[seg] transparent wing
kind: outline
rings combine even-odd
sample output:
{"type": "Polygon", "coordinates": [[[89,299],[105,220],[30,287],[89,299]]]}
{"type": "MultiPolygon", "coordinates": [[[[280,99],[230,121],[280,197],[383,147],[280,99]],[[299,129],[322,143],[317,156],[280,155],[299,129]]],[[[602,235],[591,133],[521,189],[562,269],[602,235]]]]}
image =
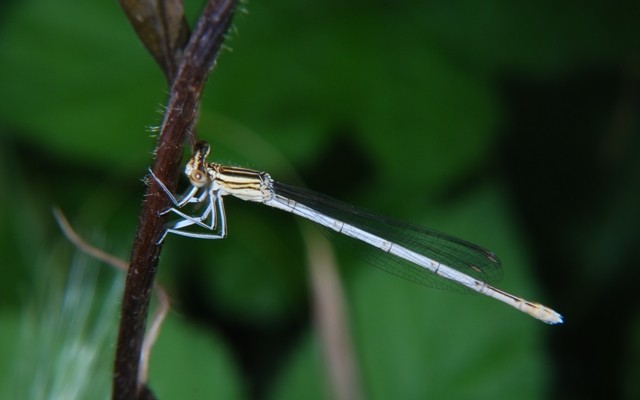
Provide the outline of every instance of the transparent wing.
{"type": "MultiPolygon", "coordinates": [[[[330,217],[334,218],[413,251],[491,285],[497,284],[502,278],[503,274],[500,262],[496,255],[491,251],[457,238],[425,228],[388,218],[377,216],[366,211],[313,191],[274,181],[273,186],[275,193],[304,205],[330,217]]],[[[438,276],[422,267],[350,237],[338,233],[319,224],[316,224],[327,237],[359,258],[389,273],[425,286],[468,294],[478,294],[461,285],[438,276]]]]}

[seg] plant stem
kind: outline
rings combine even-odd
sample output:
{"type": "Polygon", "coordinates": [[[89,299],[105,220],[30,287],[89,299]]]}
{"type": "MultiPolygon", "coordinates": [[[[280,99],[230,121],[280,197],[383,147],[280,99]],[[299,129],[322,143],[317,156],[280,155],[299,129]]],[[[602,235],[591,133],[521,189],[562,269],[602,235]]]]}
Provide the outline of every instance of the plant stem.
{"type": "MultiPolygon", "coordinates": [[[[170,190],[175,190],[184,141],[193,125],[197,115],[202,90],[222,44],[236,7],[236,0],[209,0],[191,36],[172,87],[155,153],[156,159],[153,170],[155,175],[166,184],[170,190]]],[[[165,217],[159,214],[169,206],[169,200],[154,180],[150,180],[141,212],[125,285],[115,362],[112,399],[129,400],[137,399],[139,394],[151,399],[149,389],[138,387],[137,379],[141,349],[145,328],[151,291],[157,268],[161,246],[158,242],[164,233],[165,225],[165,217]]]]}

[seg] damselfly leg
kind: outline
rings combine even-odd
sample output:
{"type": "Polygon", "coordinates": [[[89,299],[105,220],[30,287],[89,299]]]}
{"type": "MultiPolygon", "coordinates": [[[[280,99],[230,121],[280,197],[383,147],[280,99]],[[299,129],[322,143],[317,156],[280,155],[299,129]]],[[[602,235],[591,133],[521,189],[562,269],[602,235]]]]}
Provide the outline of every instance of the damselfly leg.
{"type": "Polygon", "coordinates": [[[172,233],[188,237],[208,239],[217,239],[226,237],[227,232],[226,225],[226,218],[223,201],[218,190],[214,190],[210,184],[200,188],[193,185],[181,200],[177,199],[151,170],[149,170],[154,179],[168,196],[175,206],[161,212],[161,215],[171,212],[183,218],[177,222],[170,228],[168,228],[158,243],[162,242],[167,233],[172,233]],[[200,204],[206,201],[208,201],[207,207],[200,216],[191,216],[184,213],[178,209],[183,207],[189,203],[200,204]],[[219,214],[220,228],[219,233],[207,234],[185,231],[181,229],[195,225],[211,231],[216,230],[218,223],[218,212],[219,214]],[[202,188],[203,193],[198,196],[195,195],[202,188]],[[202,222],[207,220],[211,216],[209,223],[202,222]]]}
{"type": "Polygon", "coordinates": [[[201,222],[201,218],[206,219],[208,215],[203,214],[201,217],[195,217],[189,216],[175,209],[170,209],[175,213],[181,216],[183,219],[179,221],[171,228],[167,229],[160,242],[163,240],[167,233],[173,233],[183,236],[204,239],[219,239],[227,237],[226,218],[223,199],[217,191],[209,193],[210,203],[207,209],[211,215],[211,223],[208,225],[201,222]],[[219,233],[208,234],[185,231],[180,229],[190,226],[194,224],[205,228],[212,231],[219,227],[219,233]],[[219,213],[219,226],[217,223],[217,213],[219,213]]]}
{"type": "MultiPolygon", "coordinates": [[[[179,208],[183,207],[186,204],[191,202],[194,203],[198,203],[202,202],[207,195],[206,189],[203,194],[199,197],[194,197],[197,192],[199,188],[194,186],[192,186],[188,193],[183,196],[181,200],[178,201],[176,198],[166,186],[153,172],[150,168],[148,170],[154,179],[168,196],[174,205],[179,208]]],[[[164,214],[170,210],[168,210],[162,213],[164,214]]]]}

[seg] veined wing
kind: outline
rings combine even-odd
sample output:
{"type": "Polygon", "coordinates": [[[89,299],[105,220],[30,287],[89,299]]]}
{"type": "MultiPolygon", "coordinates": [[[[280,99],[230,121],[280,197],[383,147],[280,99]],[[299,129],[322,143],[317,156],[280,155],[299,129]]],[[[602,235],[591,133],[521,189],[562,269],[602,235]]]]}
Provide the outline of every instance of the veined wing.
{"type": "MultiPolygon", "coordinates": [[[[310,190],[274,181],[273,188],[275,193],[304,205],[327,216],[354,226],[364,231],[429,258],[483,282],[493,285],[499,282],[503,275],[500,261],[493,252],[455,237],[407,223],[375,215],[363,209],[352,206],[330,197],[310,190]]],[[[384,271],[422,285],[467,294],[478,294],[464,286],[438,276],[425,268],[389,253],[371,246],[358,240],[341,234],[320,224],[316,224],[323,233],[337,243],[358,257],[384,271]]]]}

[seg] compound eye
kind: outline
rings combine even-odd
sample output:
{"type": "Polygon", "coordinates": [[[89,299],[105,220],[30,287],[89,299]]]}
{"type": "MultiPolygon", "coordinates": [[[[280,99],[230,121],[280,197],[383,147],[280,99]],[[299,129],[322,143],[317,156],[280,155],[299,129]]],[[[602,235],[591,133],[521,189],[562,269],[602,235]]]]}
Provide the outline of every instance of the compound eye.
{"type": "Polygon", "coordinates": [[[191,182],[193,186],[195,186],[199,188],[204,186],[208,183],[208,178],[207,173],[197,169],[193,171],[192,171],[189,177],[191,182]]]}

